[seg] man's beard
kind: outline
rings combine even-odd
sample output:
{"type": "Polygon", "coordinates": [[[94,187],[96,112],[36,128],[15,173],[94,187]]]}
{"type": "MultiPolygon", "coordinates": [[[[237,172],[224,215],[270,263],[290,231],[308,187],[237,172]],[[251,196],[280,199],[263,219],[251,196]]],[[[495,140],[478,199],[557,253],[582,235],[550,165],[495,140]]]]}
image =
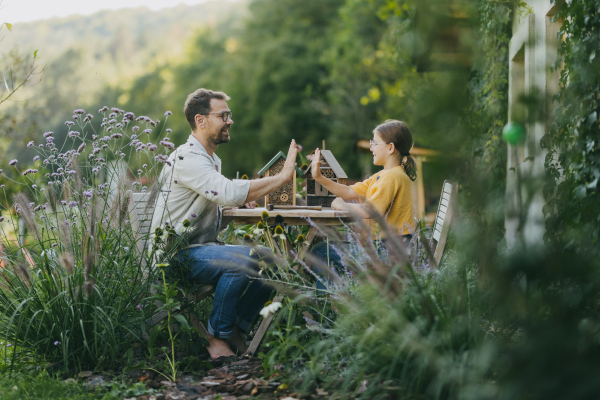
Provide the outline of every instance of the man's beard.
{"type": "Polygon", "coordinates": [[[230,141],[229,133],[221,130],[214,136],[210,138],[210,139],[213,144],[218,146],[220,144],[226,143],[230,141]]]}

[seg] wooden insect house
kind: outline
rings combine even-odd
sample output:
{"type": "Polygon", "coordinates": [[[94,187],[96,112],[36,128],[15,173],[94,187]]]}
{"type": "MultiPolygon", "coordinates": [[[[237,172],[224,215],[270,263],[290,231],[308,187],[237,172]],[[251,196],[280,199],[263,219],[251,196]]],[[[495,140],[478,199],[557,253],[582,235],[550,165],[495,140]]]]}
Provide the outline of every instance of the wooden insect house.
{"type": "MultiPolygon", "coordinates": [[[[331,204],[336,197],[321,185],[315,181],[311,173],[311,168],[309,167],[305,174],[307,190],[307,206],[314,206],[331,207],[331,204]]],[[[321,150],[321,157],[320,164],[321,174],[325,177],[335,182],[342,184],[346,184],[347,176],[333,155],[331,151],[327,150],[321,150]]]]}
{"type": "MultiPolygon", "coordinates": [[[[296,205],[296,177],[297,167],[292,179],[266,196],[266,200],[265,204],[280,205],[296,205]]],[[[285,154],[283,152],[279,152],[273,159],[258,172],[258,176],[263,177],[275,176],[282,171],[286,158],[285,154]]]]}

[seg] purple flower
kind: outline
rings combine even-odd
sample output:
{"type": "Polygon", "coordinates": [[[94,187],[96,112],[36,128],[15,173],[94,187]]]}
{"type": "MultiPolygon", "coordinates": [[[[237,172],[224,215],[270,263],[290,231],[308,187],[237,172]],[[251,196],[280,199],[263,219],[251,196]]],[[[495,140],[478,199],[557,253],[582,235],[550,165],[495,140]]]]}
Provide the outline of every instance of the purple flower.
{"type": "Polygon", "coordinates": [[[141,311],[142,309],[142,304],[138,304],[136,307],[137,309],[141,311]]]}
{"type": "Polygon", "coordinates": [[[43,144],[39,144],[38,147],[42,148],[45,146],[43,144]]]}
{"type": "Polygon", "coordinates": [[[86,112],[82,109],[76,109],[75,111],[74,109],[74,114],[76,114],[81,115],[85,113],[86,112]]]}
{"type": "Polygon", "coordinates": [[[90,189],[86,191],[84,191],[82,192],[83,196],[90,198],[93,196],[93,191],[94,190],[90,189]]]}
{"type": "Polygon", "coordinates": [[[148,144],[148,147],[147,147],[149,151],[155,151],[157,150],[157,146],[153,144],[148,144]]]}
{"type": "Polygon", "coordinates": [[[8,347],[12,347],[12,344],[9,343],[5,346],[8,347]]]}
{"type": "Polygon", "coordinates": [[[51,247],[55,247],[59,244],[56,243],[53,243],[52,242],[51,247]]]}
{"type": "Polygon", "coordinates": [[[93,169],[92,167],[92,172],[95,173],[97,173],[100,169],[100,167],[94,167],[93,169]]]}
{"type": "Polygon", "coordinates": [[[78,205],[78,202],[76,201],[72,201],[69,203],[69,207],[74,207],[78,205]]]}
{"type": "MultiPolygon", "coordinates": [[[[142,168],[146,169],[147,168],[147,164],[143,164],[142,168]]],[[[0,172],[1,174],[1,169],[0,172]]]]}
{"type": "Polygon", "coordinates": [[[36,206],[33,210],[35,212],[39,211],[41,209],[41,205],[36,206]]]}
{"type": "Polygon", "coordinates": [[[65,173],[72,175],[77,173],[76,172],[75,170],[74,170],[70,170],[65,173]]]}
{"type": "Polygon", "coordinates": [[[37,188],[37,186],[38,185],[34,184],[33,183],[32,188],[36,189],[34,188],[37,188]]]}
{"type": "Polygon", "coordinates": [[[38,161],[39,159],[40,161],[40,156],[35,156],[33,159],[34,162],[38,161]]]}
{"type": "Polygon", "coordinates": [[[67,203],[65,200],[61,200],[61,204],[64,205],[68,204],[67,203]]]}
{"type": "Polygon", "coordinates": [[[166,129],[167,134],[168,133],[171,133],[173,131],[170,129],[166,129]]]}
{"type": "Polygon", "coordinates": [[[14,159],[9,162],[9,166],[13,166],[19,161],[16,159],[14,159]]]}
{"type": "Polygon", "coordinates": [[[33,140],[32,142],[31,140],[29,143],[28,141],[27,148],[31,148],[34,144],[33,140]]]}
{"type": "MultiPolygon", "coordinates": [[[[116,119],[112,118],[114,119],[110,119],[108,122],[109,125],[112,125],[116,123],[117,122],[116,119]]],[[[113,115],[112,113],[111,116],[113,115]]]]}
{"type": "Polygon", "coordinates": [[[153,131],[150,129],[145,129],[143,132],[144,133],[149,134],[153,131]]]}
{"type": "Polygon", "coordinates": [[[132,182],[132,186],[139,186],[142,185],[138,182],[132,182]]]}
{"type": "Polygon", "coordinates": [[[76,136],[80,136],[80,132],[74,131],[70,131],[68,134],[69,137],[72,138],[76,136]]]}
{"type": "Polygon", "coordinates": [[[140,128],[138,126],[134,126],[132,129],[132,131],[136,132],[139,131],[140,128]]]}
{"type": "Polygon", "coordinates": [[[55,347],[57,345],[59,345],[59,341],[55,341],[54,343],[55,347]]]}
{"type": "Polygon", "coordinates": [[[170,149],[174,149],[174,144],[165,140],[159,142],[161,145],[170,149]]]}
{"type": "Polygon", "coordinates": [[[53,142],[54,141],[54,137],[50,136],[46,138],[48,144],[53,142]]]}
{"type": "Polygon", "coordinates": [[[83,143],[78,147],[77,152],[80,153],[84,150],[84,149],[86,145],[87,144],[83,143]]]}
{"type": "MultiPolygon", "coordinates": [[[[111,112],[113,113],[109,114],[109,118],[111,118],[111,119],[116,117],[117,115],[117,113],[115,112],[111,112]]],[[[115,111],[114,107],[112,110],[113,111],[115,111]]]]}
{"type": "Polygon", "coordinates": [[[192,219],[193,218],[197,218],[197,214],[191,214],[192,219]]]}
{"type": "Polygon", "coordinates": [[[54,132],[47,132],[43,134],[44,138],[48,138],[46,137],[53,135],[54,132]]]}
{"type": "Polygon", "coordinates": [[[70,121],[66,121],[65,124],[65,125],[70,126],[74,125],[74,122],[70,121]]]}
{"type": "Polygon", "coordinates": [[[172,112],[170,111],[166,111],[168,112],[165,112],[164,116],[166,117],[172,115],[172,112]]]}
{"type": "Polygon", "coordinates": [[[123,115],[124,120],[127,119],[131,120],[135,119],[135,117],[134,113],[130,112],[128,112],[123,115]]]}
{"type": "Polygon", "coordinates": [[[120,133],[115,133],[111,135],[110,138],[115,139],[121,138],[122,136],[122,134],[120,133]]]}
{"type": "Polygon", "coordinates": [[[105,106],[98,110],[98,113],[102,113],[108,110],[108,108],[109,107],[105,106]]]}
{"type": "Polygon", "coordinates": [[[0,222],[3,222],[5,218],[1,216],[0,217],[0,222]]]}
{"type": "Polygon", "coordinates": [[[77,121],[78,117],[77,115],[73,115],[72,117],[75,121],[76,119],[77,121]]]}

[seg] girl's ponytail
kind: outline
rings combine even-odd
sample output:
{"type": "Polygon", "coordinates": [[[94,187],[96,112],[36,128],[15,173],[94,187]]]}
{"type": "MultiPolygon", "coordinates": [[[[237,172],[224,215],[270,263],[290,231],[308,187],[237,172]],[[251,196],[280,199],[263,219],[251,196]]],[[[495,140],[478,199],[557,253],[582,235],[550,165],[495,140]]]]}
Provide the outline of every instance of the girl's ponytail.
{"type": "Polygon", "coordinates": [[[396,120],[386,120],[385,122],[375,128],[373,132],[377,132],[386,143],[393,143],[399,154],[400,164],[404,169],[409,178],[414,182],[416,179],[416,160],[409,154],[413,146],[413,140],[411,131],[404,122],[396,120]]]}

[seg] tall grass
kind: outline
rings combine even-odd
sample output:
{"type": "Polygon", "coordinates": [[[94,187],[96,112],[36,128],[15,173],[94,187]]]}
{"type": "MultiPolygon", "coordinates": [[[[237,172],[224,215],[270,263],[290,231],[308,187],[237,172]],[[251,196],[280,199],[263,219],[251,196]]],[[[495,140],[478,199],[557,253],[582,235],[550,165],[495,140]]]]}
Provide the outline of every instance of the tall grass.
{"type": "MultiPolygon", "coordinates": [[[[21,171],[19,162],[10,163],[21,173],[23,191],[10,200],[6,198],[0,208],[3,214],[12,213],[13,218],[0,221],[0,241],[4,250],[1,255],[6,267],[0,277],[0,339],[15,347],[13,358],[26,354],[56,363],[67,369],[96,368],[114,368],[134,357],[134,343],[140,340],[144,318],[151,312],[150,287],[153,272],[142,269],[144,255],[136,252],[137,236],[132,232],[128,212],[128,190],[147,190],[143,184],[152,183],[173,144],[164,138],[160,147],[149,142],[150,134],[159,122],[114,108],[105,107],[98,112],[104,118],[99,132],[91,123],[93,115],[75,109],[73,119],[67,122],[67,139],[60,145],[55,142],[53,132],[45,133],[41,144],[32,142],[27,146],[37,149],[40,154],[33,159],[34,167],[21,171]],[[15,220],[22,220],[27,230],[25,237],[15,220]],[[20,240],[15,239],[17,231],[20,240]]],[[[165,136],[164,125],[159,135],[165,136]]]]}
{"type": "Polygon", "coordinates": [[[439,269],[429,261],[426,232],[419,232],[408,255],[401,243],[389,241],[389,256],[381,258],[367,236],[359,234],[355,237],[361,252],[349,252],[341,243],[342,238],[326,228],[321,228],[330,242],[344,254],[345,265],[352,274],[338,274],[325,292],[315,290],[315,278],[301,273],[275,276],[288,295],[270,333],[263,357],[267,377],[276,374],[296,390],[304,394],[314,393],[317,388],[343,397],[382,398],[467,399],[557,398],[572,399],[593,398],[600,390],[595,374],[600,370],[600,320],[599,316],[600,280],[598,261],[564,251],[558,253],[541,247],[533,248],[524,246],[512,253],[500,248],[493,238],[481,238],[472,227],[468,214],[453,225],[453,248],[448,249],[439,269]]]}

